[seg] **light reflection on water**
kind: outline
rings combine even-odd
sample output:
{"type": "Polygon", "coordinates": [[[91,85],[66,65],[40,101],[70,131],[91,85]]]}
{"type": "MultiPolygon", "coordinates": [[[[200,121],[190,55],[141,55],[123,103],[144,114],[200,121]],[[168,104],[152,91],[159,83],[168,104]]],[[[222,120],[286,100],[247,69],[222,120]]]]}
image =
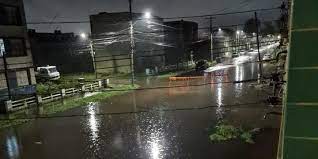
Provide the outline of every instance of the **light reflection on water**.
{"type": "MultiPolygon", "coordinates": [[[[216,88],[217,94],[216,93],[217,97],[217,105],[218,107],[216,109],[216,118],[219,120],[223,119],[224,109],[222,106],[223,104],[223,87],[222,83],[219,83],[217,86],[217,90],[216,88]]],[[[218,81],[221,82],[221,80],[218,81]]]]}
{"type": "Polygon", "coordinates": [[[89,139],[91,143],[93,143],[94,146],[98,146],[99,138],[99,134],[100,120],[96,115],[97,112],[98,114],[99,108],[96,104],[97,103],[90,103],[87,108],[87,112],[89,115],[86,123],[89,133],[89,139]]]}
{"type": "MultiPolygon", "coordinates": [[[[235,68],[235,81],[241,81],[245,79],[243,79],[244,75],[244,68],[241,66],[237,65],[235,68]]],[[[241,95],[242,91],[242,89],[243,83],[239,83],[235,84],[235,97],[239,97],[241,95]]]]}
{"type": "Polygon", "coordinates": [[[151,133],[150,139],[149,144],[148,142],[151,152],[150,154],[152,159],[160,159],[164,158],[163,154],[161,153],[165,150],[163,150],[163,145],[159,144],[163,142],[163,141],[164,140],[160,139],[159,132],[155,133],[151,133]]]}
{"type": "Polygon", "coordinates": [[[7,153],[9,158],[19,158],[20,154],[19,153],[19,143],[18,145],[17,137],[13,135],[6,138],[6,143],[7,153]]]}

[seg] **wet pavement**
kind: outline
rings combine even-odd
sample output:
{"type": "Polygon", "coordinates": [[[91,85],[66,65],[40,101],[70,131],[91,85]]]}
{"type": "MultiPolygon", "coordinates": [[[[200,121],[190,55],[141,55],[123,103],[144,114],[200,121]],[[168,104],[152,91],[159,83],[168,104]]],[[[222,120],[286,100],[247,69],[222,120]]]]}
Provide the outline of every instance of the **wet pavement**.
{"type": "MultiPolygon", "coordinates": [[[[186,81],[170,81],[166,79],[151,78],[141,79],[137,82],[144,88],[162,86],[169,86],[173,88],[149,89],[135,91],[100,102],[72,109],[65,112],[56,114],[57,118],[38,119],[22,125],[0,131],[0,158],[54,159],[59,158],[142,158],[156,159],[167,158],[197,158],[234,159],[276,159],[276,153],[280,122],[280,118],[275,115],[263,120],[266,112],[275,109],[263,102],[270,93],[270,89],[258,89],[249,83],[226,83],[232,81],[238,81],[257,78],[258,68],[258,63],[244,63],[248,61],[255,61],[256,54],[248,54],[246,59],[241,57],[219,67],[223,68],[204,75],[205,78],[186,81]],[[255,144],[248,144],[237,140],[219,143],[209,142],[209,129],[221,120],[226,120],[234,125],[252,128],[265,128],[255,138],[255,144]],[[173,87],[182,85],[186,87],[173,87]]],[[[268,66],[263,66],[268,70],[268,66]]]]}

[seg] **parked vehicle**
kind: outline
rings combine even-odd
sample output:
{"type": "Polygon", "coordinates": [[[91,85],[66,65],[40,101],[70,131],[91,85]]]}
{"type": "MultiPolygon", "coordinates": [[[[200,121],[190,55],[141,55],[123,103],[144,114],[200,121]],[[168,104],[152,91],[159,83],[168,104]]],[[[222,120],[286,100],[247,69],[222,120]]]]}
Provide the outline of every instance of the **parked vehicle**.
{"type": "Polygon", "coordinates": [[[46,66],[44,67],[38,67],[35,76],[36,74],[36,78],[40,80],[56,80],[60,79],[60,73],[57,71],[56,66],[46,66]]]}
{"type": "Polygon", "coordinates": [[[202,71],[206,70],[209,66],[208,62],[205,60],[199,60],[196,64],[196,68],[195,66],[196,70],[197,71],[202,71]]]}
{"type": "Polygon", "coordinates": [[[267,54],[265,54],[263,58],[263,60],[270,60],[271,59],[271,55],[267,54]]]}

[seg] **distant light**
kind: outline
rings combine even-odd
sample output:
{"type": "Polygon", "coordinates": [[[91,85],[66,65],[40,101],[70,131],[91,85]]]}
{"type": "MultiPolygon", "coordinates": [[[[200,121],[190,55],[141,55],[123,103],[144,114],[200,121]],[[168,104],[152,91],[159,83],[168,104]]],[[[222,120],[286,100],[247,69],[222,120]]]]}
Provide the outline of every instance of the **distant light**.
{"type": "Polygon", "coordinates": [[[80,35],[82,39],[87,39],[87,35],[85,33],[81,33],[80,35]]]}
{"type": "Polygon", "coordinates": [[[150,19],[152,16],[150,11],[146,11],[144,14],[144,16],[146,19],[150,19]]]}
{"type": "Polygon", "coordinates": [[[218,31],[222,31],[221,27],[220,29],[219,27],[218,31]]]}
{"type": "Polygon", "coordinates": [[[255,35],[257,34],[253,32],[254,33],[252,33],[254,37],[255,35]]]}
{"type": "Polygon", "coordinates": [[[238,31],[235,33],[239,35],[240,33],[240,31],[238,31]]]}
{"type": "Polygon", "coordinates": [[[281,36],[279,35],[276,37],[279,39],[281,39],[281,36]]]}

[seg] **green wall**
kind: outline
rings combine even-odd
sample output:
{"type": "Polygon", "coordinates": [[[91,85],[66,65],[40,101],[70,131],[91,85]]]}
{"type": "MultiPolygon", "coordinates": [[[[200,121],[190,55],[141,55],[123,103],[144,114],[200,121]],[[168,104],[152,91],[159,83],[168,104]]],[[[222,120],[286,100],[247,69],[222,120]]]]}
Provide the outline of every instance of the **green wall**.
{"type": "Polygon", "coordinates": [[[287,96],[285,100],[284,116],[283,147],[283,159],[318,159],[318,0],[293,0],[292,5],[291,23],[289,56],[288,73],[287,96]]]}

